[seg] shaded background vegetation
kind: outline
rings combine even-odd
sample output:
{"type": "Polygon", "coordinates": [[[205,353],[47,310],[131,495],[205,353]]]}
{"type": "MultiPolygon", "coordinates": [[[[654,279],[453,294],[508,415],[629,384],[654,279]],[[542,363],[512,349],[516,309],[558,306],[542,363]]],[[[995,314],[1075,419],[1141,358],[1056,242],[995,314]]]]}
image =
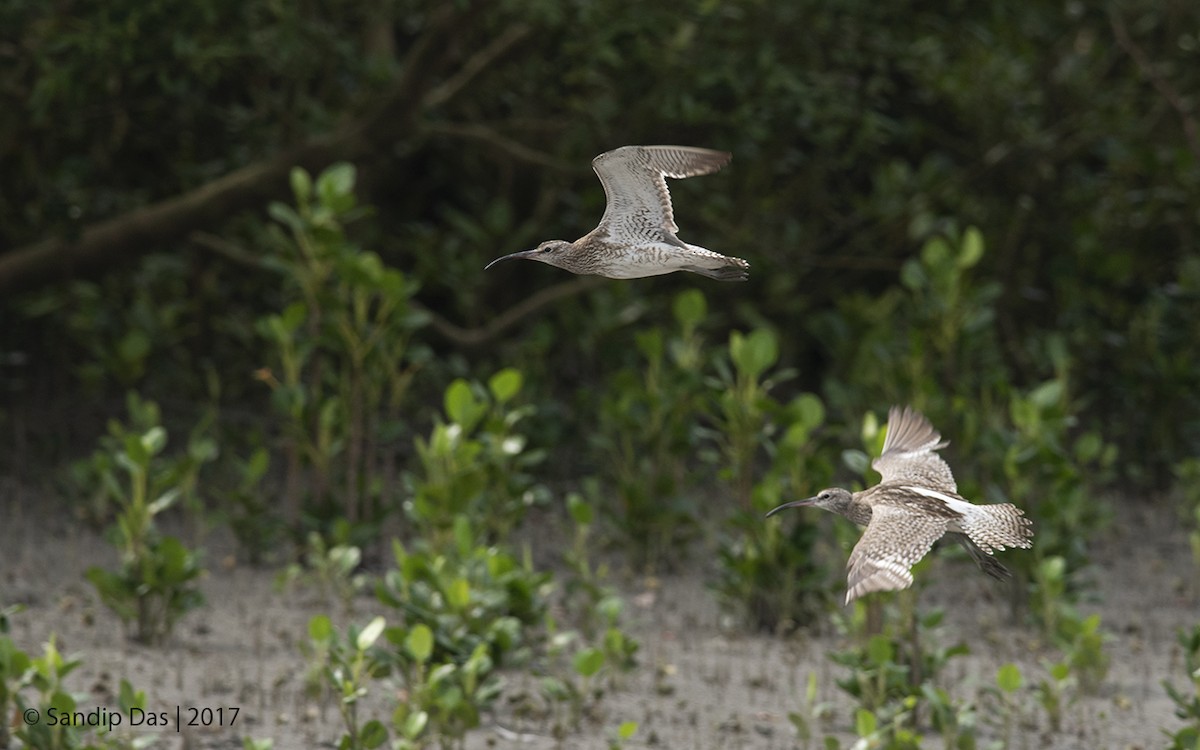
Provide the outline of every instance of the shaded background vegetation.
{"type": "MultiPolygon", "coordinates": [[[[1195,99],[1200,41],[1191,4],[1034,3],[1006,9],[954,2],[934,12],[918,4],[709,2],[651,8],[631,3],[277,4],[216,2],[194,4],[8,5],[0,153],[0,288],[8,471],[76,458],[134,387],[186,422],[219,405],[224,441],[271,439],[284,428],[259,417],[268,360],[255,321],[288,303],[288,286],[271,260],[270,200],[290,200],[286,173],[296,163],[317,172],[338,159],[357,162],[359,202],[375,209],[348,229],[355,241],[401,272],[412,290],[411,389],[393,415],[400,433],[428,423],[450,376],[486,376],[505,364],[523,371],[540,411],[535,442],[556,449],[541,470],[548,482],[606,471],[595,428],[605,392],[646,365],[631,342],[638,331],[672,325],[671,300],[678,291],[700,286],[709,301],[700,332],[719,344],[731,329],[766,328],[777,334],[783,366],[795,371],[776,396],[813,391],[827,404],[830,444],[855,442],[861,413],[912,401],[970,449],[982,425],[1002,419],[1009,396],[1057,377],[1068,390],[1065,436],[1095,431],[1120,451],[1115,479],[1140,493],[1163,490],[1200,441],[1197,310],[1200,152],[1195,99]],[[639,142],[692,143],[731,150],[736,161],[720,175],[673,186],[685,236],[754,263],[749,285],[710,285],[677,275],[629,284],[578,282],[534,263],[482,273],[485,261],[551,236],[572,238],[590,227],[604,206],[587,161],[602,149],[639,142]],[[955,270],[943,253],[913,261],[931,238],[957,246],[967,227],[977,227],[987,250],[955,270]]],[[[695,436],[682,435],[675,453],[696,448],[695,436]]]]}
{"type": "MultiPolygon", "coordinates": [[[[486,568],[483,545],[505,540],[535,511],[576,527],[564,558],[585,601],[605,601],[586,550],[596,525],[629,570],[669,570],[696,541],[717,548],[713,587],[760,629],[801,625],[827,603],[833,574],[821,567],[814,519],[763,524],[765,508],[833,481],[864,484],[888,404],[915,404],[952,440],[951,457],[969,497],[1021,503],[1039,523],[1039,548],[1017,565],[1019,601],[1071,651],[1098,634],[1052,602],[1077,585],[1112,492],[1137,503],[1168,493],[1195,526],[1200,435],[1200,13],[1193,2],[946,4],[851,2],[329,2],[55,3],[14,0],[0,10],[0,422],[0,473],[73,500],[80,516],[98,524],[135,510],[150,534],[159,491],[230,526],[252,561],[308,556],[348,574],[364,545],[378,566],[392,534],[458,553],[473,586],[486,568]],[[579,279],[534,262],[481,270],[488,260],[547,239],[580,237],[603,213],[604,195],[587,164],[596,153],[628,143],[677,143],[731,150],[735,161],[719,174],[671,185],[684,238],[752,262],[749,283],[722,285],[684,274],[627,282],[579,279]],[[141,466],[136,500],[117,501],[118,466],[141,466]],[[159,421],[171,432],[169,469],[152,468],[166,442],[159,421]]],[[[387,633],[423,669],[441,632],[387,633]]],[[[536,588],[504,557],[523,621],[537,621],[536,588]]],[[[458,645],[461,669],[491,670],[482,645],[458,645]]],[[[96,586],[118,603],[129,580],[99,571],[96,586]]],[[[407,574],[392,579],[391,607],[410,596],[407,574]]],[[[420,578],[421,553],[395,553],[420,578]]],[[[635,650],[619,640],[611,658],[624,664],[635,650]]],[[[327,622],[313,639],[334,643],[327,622]]]]}

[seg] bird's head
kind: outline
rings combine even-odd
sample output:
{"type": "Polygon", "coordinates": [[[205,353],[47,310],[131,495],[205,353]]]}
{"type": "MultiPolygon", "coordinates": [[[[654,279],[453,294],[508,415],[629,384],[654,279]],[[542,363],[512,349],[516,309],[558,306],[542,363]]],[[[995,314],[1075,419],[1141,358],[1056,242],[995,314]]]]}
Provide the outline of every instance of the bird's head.
{"type": "Polygon", "coordinates": [[[539,244],[536,248],[506,255],[492,261],[485,267],[485,271],[503,261],[515,259],[525,259],[538,261],[559,267],[564,267],[562,260],[566,251],[572,247],[572,243],[561,240],[549,240],[539,244]]]}
{"type": "Polygon", "coordinates": [[[822,490],[815,496],[801,500],[785,503],[773,509],[767,513],[767,517],[788,508],[811,506],[837,513],[849,506],[853,495],[847,490],[835,487],[822,490]]]}

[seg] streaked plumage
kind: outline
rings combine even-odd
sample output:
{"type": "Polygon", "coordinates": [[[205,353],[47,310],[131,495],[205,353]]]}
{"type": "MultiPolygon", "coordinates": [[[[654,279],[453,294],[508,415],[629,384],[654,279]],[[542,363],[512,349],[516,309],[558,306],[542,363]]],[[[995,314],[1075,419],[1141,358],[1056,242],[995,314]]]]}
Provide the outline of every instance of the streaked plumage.
{"type": "Polygon", "coordinates": [[[974,505],[959,495],[949,466],[935,451],[947,445],[925,417],[911,408],[891,407],[882,454],[871,464],[881,475],[881,483],[855,494],[840,488],[825,489],[812,498],[786,503],[768,512],[768,517],[785,508],[811,505],[837,513],[866,528],[849,557],[847,604],[869,592],[907,589],[913,582],[911,569],[943,534],[952,533],[984,571],[994,578],[1006,578],[1010,574],[991,554],[1009,547],[1031,548],[1032,524],[1014,504],[974,505]]]}
{"type": "Polygon", "coordinates": [[[486,268],[508,259],[528,259],[543,262],[577,274],[592,274],[617,279],[639,278],[686,270],[725,282],[746,280],[749,263],[739,258],[726,256],[679,240],[666,178],[681,179],[716,172],[731,160],[731,154],[707,149],[678,146],[626,146],[598,155],[591,163],[605,190],[608,205],[596,229],[574,242],[551,240],[541,243],[537,248],[507,255],[492,261],[486,268]]]}

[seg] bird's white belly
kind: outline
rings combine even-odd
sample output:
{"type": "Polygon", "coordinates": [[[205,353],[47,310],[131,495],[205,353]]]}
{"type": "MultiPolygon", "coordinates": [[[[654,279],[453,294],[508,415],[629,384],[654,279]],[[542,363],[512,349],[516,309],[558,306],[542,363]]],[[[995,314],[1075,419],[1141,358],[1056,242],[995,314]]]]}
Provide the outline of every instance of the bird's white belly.
{"type": "Polygon", "coordinates": [[[685,249],[663,243],[629,249],[605,262],[605,275],[611,278],[624,279],[632,279],[667,274],[684,269],[693,264],[695,259],[685,249]]]}

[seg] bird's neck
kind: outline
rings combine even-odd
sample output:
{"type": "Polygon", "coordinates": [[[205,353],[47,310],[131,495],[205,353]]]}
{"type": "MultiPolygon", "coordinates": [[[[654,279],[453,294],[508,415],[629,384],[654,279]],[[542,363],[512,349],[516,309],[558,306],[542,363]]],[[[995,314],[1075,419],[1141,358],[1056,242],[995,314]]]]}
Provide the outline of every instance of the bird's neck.
{"type": "Polygon", "coordinates": [[[843,507],[837,509],[836,511],[848,519],[860,526],[865,526],[869,524],[872,516],[870,503],[866,502],[863,496],[867,494],[866,492],[856,492],[852,496],[849,502],[843,507]]]}

